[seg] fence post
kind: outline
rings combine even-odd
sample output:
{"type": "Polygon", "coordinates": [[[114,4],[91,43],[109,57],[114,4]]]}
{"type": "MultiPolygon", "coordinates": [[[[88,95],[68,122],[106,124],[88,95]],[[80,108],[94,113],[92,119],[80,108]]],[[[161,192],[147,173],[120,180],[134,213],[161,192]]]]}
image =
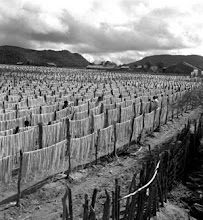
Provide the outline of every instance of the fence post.
{"type": "Polygon", "coordinates": [[[106,109],[105,118],[105,128],[109,126],[108,121],[108,109],[106,109]]]}
{"type": "Polygon", "coordinates": [[[93,192],[93,194],[91,204],[92,208],[94,209],[96,201],[96,197],[98,192],[98,190],[96,187],[93,192]]]}
{"type": "Polygon", "coordinates": [[[68,191],[68,195],[69,205],[69,214],[70,220],[73,220],[73,215],[72,202],[72,193],[70,188],[68,187],[67,186],[68,191]]]}
{"type": "Polygon", "coordinates": [[[120,204],[119,200],[120,194],[120,186],[118,184],[118,179],[115,179],[115,220],[119,220],[120,210],[120,204]]]}
{"type": "Polygon", "coordinates": [[[16,120],[18,117],[18,104],[16,104],[15,106],[16,116],[16,120]]]}
{"type": "MultiPolygon", "coordinates": [[[[98,160],[98,147],[99,141],[100,129],[97,131],[97,135],[95,145],[95,163],[97,166],[98,160]]],[[[99,148],[100,150],[100,145],[99,148]]]]}
{"type": "Polygon", "coordinates": [[[116,220],[115,217],[115,194],[113,190],[112,192],[112,220],[116,220]]]}
{"type": "Polygon", "coordinates": [[[160,129],[161,123],[161,117],[163,109],[163,106],[161,101],[160,111],[159,112],[158,126],[158,131],[160,129]]]}
{"type": "Polygon", "coordinates": [[[3,107],[2,105],[3,109],[3,113],[5,113],[6,112],[5,107],[5,101],[3,101],[3,107]]]}
{"type": "Polygon", "coordinates": [[[42,149],[43,147],[43,128],[42,123],[40,123],[38,124],[39,130],[39,137],[38,135],[39,139],[38,137],[39,145],[39,149],[42,149]]]}
{"type": "MultiPolygon", "coordinates": [[[[130,213],[131,215],[133,214],[133,210],[130,209],[135,207],[135,205],[132,206],[134,199],[135,196],[132,196],[131,203],[130,202],[130,197],[128,197],[126,203],[125,208],[125,212],[123,220],[124,219],[129,219],[130,213]]],[[[131,182],[129,190],[129,194],[133,192],[134,191],[136,187],[136,183],[135,178],[136,180],[136,176],[135,173],[131,182]]]]}
{"type": "Polygon", "coordinates": [[[67,174],[67,178],[68,178],[71,171],[71,163],[70,152],[71,154],[70,149],[70,140],[71,138],[70,131],[69,127],[70,129],[70,123],[69,118],[66,118],[66,132],[67,130],[66,134],[67,146],[68,160],[68,166],[69,164],[68,169],[66,173],[67,174]]]}
{"type": "Polygon", "coordinates": [[[167,111],[166,110],[167,114],[166,112],[166,118],[165,123],[166,125],[168,120],[169,106],[169,96],[167,94],[167,101],[166,105],[167,111]]]}
{"type": "Polygon", "coordinates": [[[90,206],[90,212],[88,218],[88,220],[96,220],[96,215],[94,210],[92,206],[90,206]]]}
{"type": "Polygon", "coordinates": [[[129,140],[128,147],[128,149],[132,140],[133,133],[134,121],[135,118],[133,117],[130,122],[131,132],[129,140]]]}
{"type": "Polygon", "coordinates": [[[106,200],[104,204],[104,207],[102,220],[109,220],[110,218],[110,212],[111,202],[110,197],[107,191],[105,189],[106,199],[106,200]]]}
{"type": "Polygon", "coordinates": [[[56,111],[54,111],[54,121],[58,120],[57,119],[56,111]]]}
{"type": "Polygon", "coordinates": [[[88,196],[89,195],[85,194],[85,204],[83,204],[84,211],[83,212],[83,220],[88,220],[89,209],[88,208],[88,202],[89,204],[88,196]]]}
{"type": "Polygon", "coordinates": [[[66,191],[63,197],[62,198],[63,211],[62,216],[62,220],[68,220],[69,219],[68,216],[68,211],[66,201],[68,194],[68,188],[66,188],[66,191]]]}
{"type": "Polygon", "coordinates": [[[117,138],[116,131],[116,123],[117,122],[113,123],[114,133],[114,156],[117,156],[116,149],[117,138]]]}
{"type": "Polygon", "coordinates": [[[17,198],[17,202],[16,204],[19,208],[20,204],[21,190],[21,185],[22,171],[22,167],[23,157],[23,153],[21,149],[20,152],[20,163],[19,172],[17,185],[18,193],[17,198]]]}

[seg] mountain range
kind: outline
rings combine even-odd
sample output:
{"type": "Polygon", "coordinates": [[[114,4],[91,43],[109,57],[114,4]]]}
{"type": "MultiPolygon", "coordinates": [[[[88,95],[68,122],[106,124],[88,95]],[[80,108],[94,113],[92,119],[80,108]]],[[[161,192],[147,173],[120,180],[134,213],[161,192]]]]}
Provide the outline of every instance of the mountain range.
{"type": "MultiPolygon", "coordinates": [[[[47,66],[52,65],[50,66],[67,67],[76,67],[81,68],[86,67],[90,64],[83,56],[78,53],[72,53],[67,50],[56,51],[52,50],[39,50],[29,49],[13,46],[9,46],[0,46],[0,64],[17,64],[30,65],[47,66]]],[[[166,54],[162,55],[158,55],[148,56],[140,60],[128,64],[126,65],[132,66],[145,65],[150,62],[152,66],[161,63],[166,67],[168,67],[182,62],[186,62],[193,65],[197,67],[203,68],[203,56],[195,55],[169,55],[166,54]]]]}
{"type": "Polygon", "coordinates": [[[151,56],[148,56],[138,61],[127,64],[131,66],[136,65],[144,65],[148,62],[149,62],[153,65],[156,65],[160,63],[163,63],[165,67],[169,67],[169,66],[177,64],[177,63],[186,62],[193,65],[197,67],[203,68],[203,56],[195,55],[155,55],[151,56]]]}
{"type": "Polygon", "coordinates": [[[67,50],[58,51],[50,50],[39,50],[27,49],[19,47],[13,46],[9,46],[5,45],[7,46],[0,46],[0,63],[3,64],[17,64],[32,65],[45,66],[54,65],[60,67],[86,67],[89,63],[84,57],[77,53],[72,53],[67,50]]]}

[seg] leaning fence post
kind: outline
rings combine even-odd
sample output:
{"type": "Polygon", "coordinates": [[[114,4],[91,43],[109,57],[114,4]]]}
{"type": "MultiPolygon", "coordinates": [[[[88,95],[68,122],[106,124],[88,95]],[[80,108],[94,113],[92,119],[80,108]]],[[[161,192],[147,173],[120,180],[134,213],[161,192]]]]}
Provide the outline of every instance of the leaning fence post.
{"type": "Polygon", "coordinates": [[[96,187],[93,192],[93,194],[91,204],[92,208],[94,209],[96,201],[96,197],[98,192],[98,190],[96,187]]]}
{"type": "Polygon", "coordinates": [[[22,167],[23,157],[23,153],[21,149],[20,152],[20,163],[19,172],[17,185],[18,193],[17,198],[17,202],[16,204],[19,208],[20,204],[21,190],[21,185],[22,171],[22,167]]]}

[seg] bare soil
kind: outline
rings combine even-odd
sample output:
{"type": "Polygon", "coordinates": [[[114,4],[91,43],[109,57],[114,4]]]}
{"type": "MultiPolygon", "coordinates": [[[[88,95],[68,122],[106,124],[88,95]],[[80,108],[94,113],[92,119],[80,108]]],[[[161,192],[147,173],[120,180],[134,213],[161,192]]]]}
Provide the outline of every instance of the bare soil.
{"type": "MultiPolygon", "coordinates": [[[[160,131],[152,134],[143,138],[140,145],[132,145],[128,151],[116,158],[111,158],[109,157],[102,161],[99,161],[98,165],[89,166],[88,168],[79,170],[71,174],[71,181],[65,179],[58,175],[58,176],[42,187],[36,192],[21,199],[21,204],[20,208],[16,207],[14,203],[7,204],[0,207],[0,220],[54,220],[61,219],[62,209],[62,203],[61,199],[65,192],[66,184],[70,187],[72,191],[73,204],[74,220],[82,219],[83,206],[84,200],[84,195],[88,194],[90,200],[92,195],[94,188],[98,189],[96,208],[96,212],[100,219],[103,208],[103,204],[105,200],[105,196],[104,189],[111,193],[114,190],[115,180],[117,178],[121,187],[121,196],[127,195],[130,183],[134,174],[139,173],[144,157],[149,150],[149,144],[152,150],[156,148],[156,146],[167,141],[170,141],[173,137],[177,135],[178,131],[182,130],[187,122],[188,118],[192,120],[198,117],[200,110],[195,110],[184,114],[179,118],[169,122],[165,125],[161,127],[160,131]]],[[[13,190],[9,191],[5,189],[0,192],[1,201],[2,200],[10,196],[13,190]]],[[[176,217],[175,219],[184,219],[176,217]]]]}

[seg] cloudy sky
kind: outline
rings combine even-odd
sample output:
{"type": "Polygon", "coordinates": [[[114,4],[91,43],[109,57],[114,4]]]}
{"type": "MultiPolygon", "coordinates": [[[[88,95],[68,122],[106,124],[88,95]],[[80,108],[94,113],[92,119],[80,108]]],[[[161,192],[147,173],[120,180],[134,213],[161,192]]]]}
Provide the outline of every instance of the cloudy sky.
{"type": "Polygon", "coordinates": [[[40,49],[68,50],[80,53],[89,61],[106,60],[110,60],[119,63],[126,63],[138,60],[146,56],[156,54],[194,54],[203,55],[203,0],[0,0],[0,45],[13,45],[27,48],[40,49]]]}

